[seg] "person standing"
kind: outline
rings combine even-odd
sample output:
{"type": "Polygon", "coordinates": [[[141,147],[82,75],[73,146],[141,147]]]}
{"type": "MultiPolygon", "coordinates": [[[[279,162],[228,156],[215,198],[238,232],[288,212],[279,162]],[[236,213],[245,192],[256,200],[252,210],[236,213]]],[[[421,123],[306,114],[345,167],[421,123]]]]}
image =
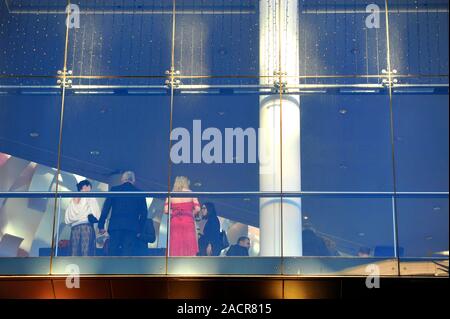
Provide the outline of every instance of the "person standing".
{"type": "Polygon", "coordinates": [[[216,209],[214,204],[209,202],[202,205],[201,212],[202,218],[206,220],[206,223],[203,229],[203,233],[199,236],[199,256],[219,256],[222,248],[220,227],[220,223],[219,219],[217,215],[216,209]]]}
{"type": "MultiPolygon", "coordinates": [[[[170,228],[169,251],[169,255],[174,257],[189,256],[196,256],[198,252],[198,247],[197,232],[194,219],[200,212],[200,205],[197,198],[172,198],[170,201],[170,228]]],[[[176,192],[191,192],[189,179],[185,177],[177,177],[174,184],[173,191],[176,192]]],[[[169,200],[166,198],[164,212],[169,215],[169,200]]]]}
{"type": "MultiPolygon", "coordinates": [[[[145,197],[117,197],[113,198],[107,198],[104,204],[98,226],[100,234],[106,233],[105,224],[108,217],[110,214],[109,221],[108,232],[110,236],[109,255],[114,256],[136,256],[142,243],[139,239],[146,221],[148,211],[145,197]]],[[[121,179],[122,185],[110,188],[112,192],[136,192],[140,191],[135,186],[136,179],[134,172],[128,171],[123,174],[121,179]]]]}
{"type": "MultiPolygon", "coordinates": [[[[94,198],[73,198],[70,203],[65,214],[65,223],[71,226],[70,244],[72,256],[95,256],[96,244],[96,239],[95,230],[93,224],[98,221],[100,214],[100,209],[97,200],[94,198]]],[[[79,192],[90,192],[92,189],[92,185],[87,179],[77,184],[77,188],[79,192]]]]}

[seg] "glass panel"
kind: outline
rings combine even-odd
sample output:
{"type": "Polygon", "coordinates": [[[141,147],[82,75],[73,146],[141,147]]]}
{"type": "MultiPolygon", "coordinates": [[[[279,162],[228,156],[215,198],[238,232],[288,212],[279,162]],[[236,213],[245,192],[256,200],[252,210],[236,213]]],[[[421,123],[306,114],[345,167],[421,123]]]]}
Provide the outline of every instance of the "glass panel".
{"type": "Polygon", "coordinates": [[[427,257],[445,257],[449,250],[448,236],[449,228],[449,212],[448,199],[436,198],[421,199],[419,198],[412,198],[410,199],[402,199],[398,200],[399,221],[399,240],[401,248],[404,252],[403,256],[416,258],[427,257]]]}
{"type": "Polygon", "coordinates": [[[279,108],[272,107],[279,104],[279,94],[261,96],[257,94],[229,94],[225,92],[212,95],[200,93],[190,94],[182,92],[175,96],[173,122],[171,157],[171,165],[172,186],[177,176],[187,176],[191,182],[191,189],[195,191],[222,192],[238,192],[275,191],[280,190],[280,176],[276,176],[280,166],[280,158],[275,145],[279,144],[279,108]],[[260,103],[265,103],[265,117],[260,117],[260,103]]]}
{"type": "Polygon", "coordinates": [[[48,192],[54,190],[56,182],[56,175],[61,99],[61,90],[55,89],[48,90],[32,85],[28,86],[22,85],[1,85],[6,81],[0,81],[0,192],[19,191],[25,192],[32,191],[48,192]]]}
{"type": "MultiPolygon", "coordinates": [[[[418,1],[392,0],[389,4],[390,36],[391,46],[391,54],[392,68],[397,70],[399,75],[406,75],[426,77],[431,77],[438,83],[448,83],[449,27],[449,2],[446,0],[422,0],[418,1]],[[438,75],[445,76],[447,78],[433,78],[438,75]]],[[[401,82],[409,83],[409,79],[401,79],[401,82]]]]}
{"type": "Polygon", "coordinates": [[[87,89],[82,90],[69,90],[66,99],[64,119],[64,128],[62,140],[61,169],[68,174],[61,184],[61,191],[76,190],[76,183],[85,178],[101,183],[103,191],[113,190],[112,186],[120,185],[122,172],[131,171],[135,173],[137,190],[148,191],[167,191],[168,172],[170,108],[169,97],[165,95],[132,94],[128,91],[97,92],[87,89]]]}
{"type": "Polygon", "coordinates": [[[281,243],[280,198],[261,198],[257,196],[243,194],[239,196],[226,196],[176,197],[166,201],[166,212],[170,214],[169,251],[168,274],[189,275],[203,274],[207,275],[222,274],[255,274],[264,275],[281,273],[281,259],[277,258],[281,255],[281,243]]]}
{"type": "Polygon", "coordinates": [[[449,127],[448,123],[449,111],[448,92],[444,94],[402,94],[394,95],[393,101],[394,105],[394,123],[397,176],[398,190],[402,192],[448,192],[449,188],[449,127]]]}
{"type": "Polygon", "coordinates": [[[139,76],[163,76],[166,70],[170,69],[171,62],[172,34],[172,1],[156,0],[122,1],[79,0],[71,2],[76,5],[80,11],[80,20],[79,27],[70,29],[69,38],[68,69],[73,71],[73,75],[92,76],[98,75],[105,76],[128,76],[132,75],[139,76]]]}
{"type": "MultiPolygon", "coordinates": [[[[295,21],[295,14],[287,14],[287,18],[283,19],[285,26],[288,30],[294,25],[298,25],[297,34],[298,48],[290,48],[283,56],[284,63],[291,64],[290,59],[295,59],[294,51],[298,49],[300,60],[299,69],[285,68],[290,76],[307,76],[300,82],[307,84],[334,83],[346,84],[353,83],[355,77],[361,77],[357,83],[381,83],[382,70],[386,68],[387,57],[386,26],[384,11],[385,1],[380,0],[367,2],[362,0],[349,1],[309,0],[300,0],[298,4],[298,22],[295,21]],[[335,79],[327,79],[327,77],[335,77],[335,79]]],[[[287,9],[295,10],[295,4],[290,4],[287,9]]],[[[287,37],[292,37],[293,31],[287,33],[287,37]]]]}
{"type": "Polygon", "coordinates": [[[96,182],[91,183],[81,182],[79,196],[85,197],[67,198],[61,199],[57,217],[56,243],[53,273],[58,274],[70,273],[70,267],[76,267],[81,274],[165,274],[165,268],[166,240],[162,240],[166,235],[166,224],[162,217],[163,213],[164,201],[157,198],[149,198],[136,196],[130,197],[116,195],[105,198],[86,197],[85,193],[101,191],[106,185],[96,182]]]}
{"type": "Polygon", "coordinates": [[[449,209],[448,202],[449,180],[448,164],[449,160],[448,94],[410,94],[406,95],[394,95],[394,106],[395,134],[398,188],[399,192],[424,192],[424,196],[398,199],[399,244],[405,251],[401,269],[404,275],[448,275],[448,223],[449,209]],[[425,194],[442,192],[448,194],[440,197],[425,194]]]}
{"type": "Polygon", "coordinates": [[[57,75],[57,70],[62,70],[64,63],[64,51],[66,28],[65,2],[53,0],[45,1],[17,0],[5,0],[0,2],[0,76],[4,75],[39,76],[57,75]]]}
{"type": "Polygon", "coordinates": [[[285,134],[283,146],[283,159],[284,175],[283,190],[288,191],[347,192],[393,192],[393,184],[392,148],[390,134],[390,117],[388,97],[382,94],[305,94],[303,95],[283,95],[283,130],[285,134]]]}
{"type": "MultiPolygon", "coordinates": [[[[306,197],[301,199],[302,217],[302,228],[301,249],[298,254],[302,258],[293,258],[296,254],[288,254],[285,270],[287,274],[318,275],[367,275],[366,268],[369,264],[375,264],[379,266],[382,275],[395,275],[397,271],[397,266],[394,260],[395,256],[395,246],[393,216],[393,201],[389,198],[346,198],[306,197]]],[[[286,223],[284,227],[290,234],[285,231],[285,250],[292,250],[296,247],[289,247],[289,238],[292,242],[295,234],[290,228],[293,221],[285,216],[286,223]]],[[[289,206],[287,205],[284,214],[289,213],[289,206]]]]}
{"type": "Polygon", "coordinates": [[[48,274],[50,269],[50,256],[51,252],[53,217],[55,205],[55,199],[50,197],[48,198],[0,198],[0,275],[21,275],[48,274]]]}
{"type": "MultiPolygon", "coordinates": [[[[176,5],[176,11],[175,64],[176,70],[180,71],[183,76],[211,75],[216,76],[232,75],[241,76],[259,76],[259,46],[260,32],[259,1],[253,0],[236,1],[228,0],[219,1],[207,0],[177,0],[176,5]]],[[[274,75],[272,74],[260,74],[264,75],[274,75]]]]}
{"type": "Polygon", "coordinates": [[[411,198],[398,200],[399,224],[399,239],[400,249],[404,249],[404,256],[401,260],[401,275],[448,276],[448,271],[449,263],[448,259],[449,249],[449,212],[448,197],[446,198],[411,198]]]}

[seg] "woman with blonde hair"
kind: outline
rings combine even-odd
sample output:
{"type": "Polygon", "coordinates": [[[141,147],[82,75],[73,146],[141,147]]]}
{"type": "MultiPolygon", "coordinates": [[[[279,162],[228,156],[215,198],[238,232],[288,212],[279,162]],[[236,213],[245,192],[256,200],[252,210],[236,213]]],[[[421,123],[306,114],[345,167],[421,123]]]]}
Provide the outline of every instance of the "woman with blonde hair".
{"type": "MultiPolygon", "coordinates": [[[[196,256],[198,252],[198,248],[197,233],[194,218],[200,211],[200,205],[197,198],[171,198],[170,203],[170,228],[169,251],[169,255],[177,257],[184,256],[196,256]]],[[[173,188],[173,192],[191,192],[189,178],[180,176],[176,178],[173,188]]],[[[169,212],[169,200],[166,199],[164,211],[167,215],[169,212]]]]}

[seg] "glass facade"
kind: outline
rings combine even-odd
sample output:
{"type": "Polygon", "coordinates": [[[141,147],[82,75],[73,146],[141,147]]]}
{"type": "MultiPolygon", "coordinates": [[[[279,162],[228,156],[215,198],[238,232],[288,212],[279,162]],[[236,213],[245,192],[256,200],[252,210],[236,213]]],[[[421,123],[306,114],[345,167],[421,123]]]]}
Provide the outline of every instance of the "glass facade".
{"type": "Polygon", "coordinates": [[[448,22],[449,4],[447,0],[214,0],[56,1],[0,0],[0,275],[67,274],[75,267],[81,274],[186,275],[363,276],[376,265],[383,276],[417,275],[448,276],[449,109],[448,90],[448,22]]]}

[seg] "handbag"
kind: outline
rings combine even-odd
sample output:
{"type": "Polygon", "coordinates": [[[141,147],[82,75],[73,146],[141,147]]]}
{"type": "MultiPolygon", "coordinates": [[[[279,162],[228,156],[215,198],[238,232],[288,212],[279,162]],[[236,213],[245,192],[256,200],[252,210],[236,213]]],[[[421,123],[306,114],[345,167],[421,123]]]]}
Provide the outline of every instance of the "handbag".
{"type": "Polygon", "coordinates": [[[156,238],[155,230],[154,225],[153,219],[147,219],[144,224],[144,226],[140,237],[138,238],[141,240],[145,242],[146,243],[151,243],[155,242],[156,238]]]}

